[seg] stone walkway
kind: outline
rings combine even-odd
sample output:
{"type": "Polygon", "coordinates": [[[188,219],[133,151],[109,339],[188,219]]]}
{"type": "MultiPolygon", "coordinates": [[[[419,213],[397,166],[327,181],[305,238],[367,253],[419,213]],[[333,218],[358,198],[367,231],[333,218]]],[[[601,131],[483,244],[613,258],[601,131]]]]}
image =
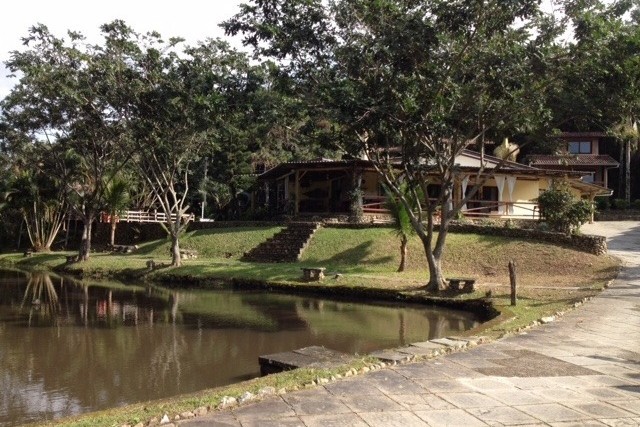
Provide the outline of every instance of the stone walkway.
{"type": "Polygon", "coordinates": [[[596,298],[552,323],[538,327],[525,334],[507,338],[428,361],[390,367],[367,374],[341,380],[311,389],[269,397],[259,402],[177,423],[182,427],[209,426],[382,426],[495,426],[510,425],[543,426],[640,426],[640,222],[614,222],[585,226],[584,233],[607,235],[611,253],[623,259],[625,266],[618,278],[611,287],[596,298]]]}

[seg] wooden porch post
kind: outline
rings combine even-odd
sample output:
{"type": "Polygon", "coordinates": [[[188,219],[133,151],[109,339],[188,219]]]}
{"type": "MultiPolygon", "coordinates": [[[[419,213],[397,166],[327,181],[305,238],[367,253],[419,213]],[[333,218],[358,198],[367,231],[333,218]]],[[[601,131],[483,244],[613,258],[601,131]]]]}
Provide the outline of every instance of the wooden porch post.
{"type": "Polygon", "coordinates": [[[595,194],[591,194],[589,197],[589,199],[591,203],[591,214],[589,223],[592,224],[594,223],[595,219],[595,194]]]}

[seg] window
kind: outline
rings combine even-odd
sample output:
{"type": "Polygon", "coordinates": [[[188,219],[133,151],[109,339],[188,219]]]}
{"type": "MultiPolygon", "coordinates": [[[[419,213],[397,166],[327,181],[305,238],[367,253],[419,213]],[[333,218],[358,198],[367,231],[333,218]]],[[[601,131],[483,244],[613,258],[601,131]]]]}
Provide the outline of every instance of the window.
{"type": "Polygon", "coordinates": [[[588,183],[594,183],[594,174],[592,173],[588,173],[590,174],[585,175],[582,177],[582,181],[588,183]]]}
{"type": "Polygon", "coordinates": [[[568,149],[569,153],[574,154],[591,154],[591,142],[589,141],[570,141],[569,144],[568,149]]]}

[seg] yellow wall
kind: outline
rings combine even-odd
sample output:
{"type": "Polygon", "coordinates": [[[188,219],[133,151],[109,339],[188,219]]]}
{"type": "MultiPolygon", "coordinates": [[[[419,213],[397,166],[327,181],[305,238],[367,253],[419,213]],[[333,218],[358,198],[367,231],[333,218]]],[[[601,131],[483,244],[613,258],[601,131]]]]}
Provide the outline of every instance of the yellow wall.
{"type": "Polygon", "coordinates": [[[365,197],[378,196],[379,177],[376,171],[365,171],[362,176],[363,184],[361,188],[363,192],[365,197]]]}

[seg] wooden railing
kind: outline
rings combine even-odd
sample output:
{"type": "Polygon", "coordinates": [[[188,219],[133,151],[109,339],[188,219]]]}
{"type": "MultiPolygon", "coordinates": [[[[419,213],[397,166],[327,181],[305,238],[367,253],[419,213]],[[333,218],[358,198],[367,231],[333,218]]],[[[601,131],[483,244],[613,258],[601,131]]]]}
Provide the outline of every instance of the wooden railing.
{"type": "MultiPolygon", "coordinates": [[[[512,218],[531,219],[538,219],[540,215],[539,209],[537,204],[533,202],[504,202],[481,200],[471,200],[467,203],[466,210],[464,207],[461,211],[462,215],[473,217],[493,217],[508,216],[512,218]]],[[[364,197],[363,212],[372,214],[379,213],[389,213],[388,209],[385,208],[385,197],[364,197]]]]}
{"type": "MultiPolygon", "coordinates": [[[[150,223],[161,223],[167,221],[166,213],[154,211],[125,211],[116,216],[116,222],[127,222],[150,223]]],[[[109,214],[103,213],[100,218],[100,221],[104,223],[111,223],[111,218],[109,214]]],[[[195,214],[184,214],[182,217],[184,221],[191,221],[195,219],[195,214]]],[[[172,214],[171,218],[174,222],[177,218],[177,214],[172,214]]]]}

